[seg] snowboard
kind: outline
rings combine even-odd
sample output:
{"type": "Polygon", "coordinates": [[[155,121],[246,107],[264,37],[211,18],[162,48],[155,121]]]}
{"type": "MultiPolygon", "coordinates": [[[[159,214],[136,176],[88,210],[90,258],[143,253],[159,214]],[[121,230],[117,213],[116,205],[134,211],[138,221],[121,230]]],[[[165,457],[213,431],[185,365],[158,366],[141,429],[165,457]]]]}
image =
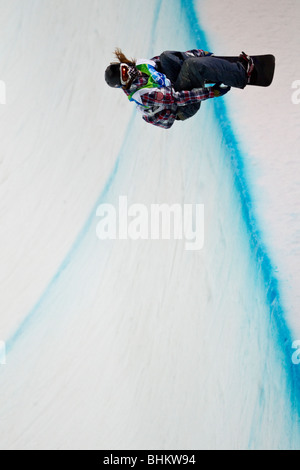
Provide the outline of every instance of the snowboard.
{"type": "MultiPolygon", "coordinates": [[[[251,75],[249,85],[259,86],[266,87],[270,86],[273,80],[275,69],[275,59],[274,55],[270,54],[264,55],[250,55],[254,63],[254,69],[251,75]]],[[[238,56],[213,56],[215,57],[227,60],[231,62],[237,62],[239,58],[238,56]]]]}

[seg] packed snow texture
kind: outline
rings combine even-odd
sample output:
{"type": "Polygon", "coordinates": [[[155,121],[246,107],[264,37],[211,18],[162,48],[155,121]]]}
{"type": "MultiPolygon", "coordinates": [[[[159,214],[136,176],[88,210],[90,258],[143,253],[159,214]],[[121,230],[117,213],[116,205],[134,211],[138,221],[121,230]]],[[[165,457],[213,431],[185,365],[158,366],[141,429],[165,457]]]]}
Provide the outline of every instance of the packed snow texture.
{"type": "MultiPolygon", "coordinates": [[[[251,27],[268,28],[270,18],[255,8],[246,16],[239,0],[224,2],[232,12],[230,34],[220,32],[225,18],[217,2],[181,1],[111,0],[0,0],[0,79],[6,83],[6,105],[0,105],[1,153],[0,180],[1,266],[0,289],[0,339],[7,343],[6,365],[0,365],[0,445],[1,449],[295,449],[300,447],[299,420],[298,369],[291,362],[293,331],[286,328],[286,312],[279,296],[283,290],[289,308],[289,323],[297,326],[297,312],[290,307],[297,294],[292,283],[290,294],[284,286],[285,276],[294,277],[294,265],[285,256],[291,243],[297,257],[297,240],[294,231],[300,228],[297,196],[288,195],[296,214],[282,252],[277,247],[276,232],[271,240],[264,225],[274,223],[268,209],[278,183],[278,172],[285,171],[286,159],[280,161],[280,149],[291,148],[293,172],[283,174],[297,191],[296,154],[298,108],[292,104],[283,118],[270,112],[277,98],[285,106],[283,96],[291,83],[277,79],[269,90],[234,90],[224,98],[206,101],[197,116],[166,131],[145,124],[121,91],[107,88],[102,75],[117,45],[129,56],[150,58],[166,49],[186,50],[203,45],[222,53],[239,53],[246,41],[231,42],[238,31],[251,27]],[[103,203],[117,204],[123,194],[131,204],[205,204],[205,245],[201,251],[186,251],[184,240],[98,240],[96,208],[103,203]],[[270,246],[270,260],[281,269],[278,287],[271,267],[272,299],[266,290],[265,264],[260,264],[245,219],[245,195],[254,201],[255,218],[266,251],[270,246]],[[258,118],[250,122],[243,109],[259,111],[258,118]],[[290,121],[288,138],[281,130],[290,121]],[[261,130],[267,122],[269,133],[261,130]],[[274,135],[282,147],[274,145],[274,135]],[[243,196],[238,182],[243,181],[243,196]]],[[[286,44],[286,29],[279,28],[262,51],[259,41],[250,45],[248,52],[276,52],[275,47],[286,44]]],[[[279,10],[288,24],[300,12],[295,1],[296,13],[288,8],[279,10]]],[[[284,64],[278,64],[278,78],[285,68],[284,64]]]]}

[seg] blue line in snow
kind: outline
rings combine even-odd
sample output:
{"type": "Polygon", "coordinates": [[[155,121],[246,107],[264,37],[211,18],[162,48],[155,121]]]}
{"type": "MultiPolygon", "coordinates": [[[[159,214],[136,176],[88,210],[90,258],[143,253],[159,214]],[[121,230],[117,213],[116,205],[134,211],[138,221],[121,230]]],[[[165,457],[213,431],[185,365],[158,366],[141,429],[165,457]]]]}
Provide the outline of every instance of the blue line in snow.
{"type": "Polygon", "coordinates": [[[119,167],[123,152],[123,149],[127,141],[128,135],[134,119],[134,113],[133,113],[127,127],[127,131],[125,133],[125,137],[120,151],[115,162],[115,164],[107,181],[89,217],[78,235],[76,240],[47,287],[41,297],[10,338],[6,342],[6,354],[9,354],[18,339],[24,332],[35,317],[38,314],[39,308],[52,289],[68,266],[73,258],[75,253],[82,242],[82,241],[87,234],[91,226],[95,219],[96,210],[103,200],[104,200],[112,185],[118,172],[119,167]]]}
{"type": "MultiPolygon", "coordinates": [[[[266,291],[266,296],[269,307],[270,316],[270,320],[274,336],[274,341],[277,341],[285,356],[285,364],[283,364],[287,372],[287,376],[292,410],[296,410],[299,417],[300,415],[300,371],[299,367],[293,365],[291,358],[292,354],[292,338],[291,333],[287,325],[283,308],[281,302],[278,283],[273,266],[266,247],[263,242],[263,238],[258,226],[247,181],[243,157],[231,126],[227,110],[223,100],[220,99],[215,101],[215,109],[218,117],[217,118],[222,131],[226,147],[230,156],[235,185],[239,195],[242,206],[242,212],[249,236],[250,244],[254,259],[256,260],[258,272],[261,272],[266,291]]],[[[194,3],[194,0],[181,0],[181,4],[182,10],[186,13],[191,32],[195,38],[197,48],[201,49],[210,50],[204,33],[200,26],[194,3]]]]}
{"type": "MultiPolygon", "coordinates": [[[[96,210],[103,200],[109,191],[114,181],[117,174],[124,147],[126,144],[129,134],[129,129],[132,127],[135,115],[134,111],[128,124],[123,143],[120,151],[118,155],[113,169],[90,215],[80,232],[76,240],[47,287],[41,297],[9,339],[6,342],[6,354],[8,355],[14,346],[19,337],[22,335],[31,322],[38,313],[40,307],[46,297],[57,282],[70,263],[76,251],[82,242],[93,222],[96,214],[96,210]]],[[[154,12],[151,34],[150,44],[154,43],[157,23],[162,3],[162,0],[157,0],[154,12]]]]}

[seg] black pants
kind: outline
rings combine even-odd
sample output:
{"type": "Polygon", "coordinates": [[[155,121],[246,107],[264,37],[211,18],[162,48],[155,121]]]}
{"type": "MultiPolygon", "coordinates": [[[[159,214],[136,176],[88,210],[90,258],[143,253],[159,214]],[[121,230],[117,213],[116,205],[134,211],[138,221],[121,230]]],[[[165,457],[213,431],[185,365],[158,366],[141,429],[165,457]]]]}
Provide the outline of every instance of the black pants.
{"type": "MultiPolygon", "coordinates": [[[[194,88],[201,88],[207,83],[222,83],[228,86],[239,88],[244,88],[247,83],[247,77],[244,69],[241,63],[232,63],[226,60],[212,56],[196,57],[191,57],[185,53],[173,51],[165,51],[160,56],[161,70],[171,81],[173,86],[176,91],[185,90],[190,90],[194,88]]],[[[200,109],[200,103],[195,103],[184,107],[179,111],[184,119],[191,117],[200,109]]]]}
{"type": "MultiPolygon", "coordinates": [[[[165,74],[171,81],[172,85],[176,91],[180,91],[175,86],[183,64],[189,57],[184,53],[173,51],[164,51],[160,56],[160,60],[161,72],[165,74]]],[[[190,104],[183,107],[179,107],[179,110],[177,114],[177,119],[182,120],[188,119],[197,113],[200,108],[201,104],[200,102],[198,103],[190,104]]]]}

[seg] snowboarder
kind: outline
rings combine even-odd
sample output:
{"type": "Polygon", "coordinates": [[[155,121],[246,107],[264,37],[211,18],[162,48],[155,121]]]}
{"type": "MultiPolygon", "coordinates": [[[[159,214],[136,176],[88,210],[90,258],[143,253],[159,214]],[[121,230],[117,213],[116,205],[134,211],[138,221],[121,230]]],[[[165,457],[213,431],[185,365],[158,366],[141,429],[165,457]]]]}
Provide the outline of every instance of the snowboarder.
{"type": "Polygon", "coordinates": [[[170,128],[176,120],[184,120],[193,116],[199,110],[202,100],[223,96],[233,87],[242,89],[249,83],[253,67],[253,60],[243,52],[236,62],[230,62],[221,58],[214,57],[212,53],[196,49],[185,52],[167,51],[149,60],[129,60],[120,49],[115,49],[115,55],[118,61],[110,64],[105,71],[105,79],[108,85],[115,88],[122,88],[129,99],[137,104],[137,108],[142,112],[143,119],[147,122],[166,129],[170,128]],[[211,84],[211,86],[205,86],[205,82],[211,84]]]}

